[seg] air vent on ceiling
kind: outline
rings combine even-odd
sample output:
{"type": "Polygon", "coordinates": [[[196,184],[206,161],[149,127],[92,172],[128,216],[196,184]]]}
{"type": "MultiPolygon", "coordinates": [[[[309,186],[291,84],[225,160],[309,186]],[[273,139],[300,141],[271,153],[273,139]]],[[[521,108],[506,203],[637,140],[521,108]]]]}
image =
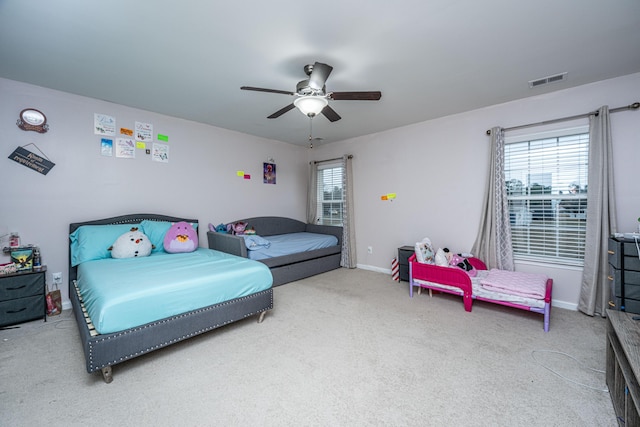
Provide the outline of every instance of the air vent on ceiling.
{"type": "Polygon", "coordinates": [[[566,80],[567,72],[563,72],[565,73],[562,73],[542,78],[529,81],[529,87],[532,88],[538,87],[544,85],[551,83],[558,82],[566,80]]]}

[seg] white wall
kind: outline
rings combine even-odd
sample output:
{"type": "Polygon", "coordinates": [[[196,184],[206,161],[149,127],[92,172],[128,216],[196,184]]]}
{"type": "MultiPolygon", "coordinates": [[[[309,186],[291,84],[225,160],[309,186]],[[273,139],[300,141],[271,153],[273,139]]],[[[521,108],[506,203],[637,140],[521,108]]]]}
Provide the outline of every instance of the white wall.
{"type": "MultiPolygon", "coordinates": [[[[455,251],[469,251],[476,237],[486,180],[489,145],[485,131],[492,126],[508,127],[589,112],[605,104],[613,108],[639,101],[640,73],[460,114],[332,144],[318,145],[312,150],[179,119],[0,78],[0,180],[3,184],[0,202],[0,230],[19,231],[24,243],[40,244],[50,283],[52,272],[61,271],[67,278],[68,223],[129,213],[149,212],[198,218],[203,226],[256,215],[280,215],[305,220],[307,161],[338,157],[348,152],[354,155],[354,170],[357,254],[359,267],[388,272],[397,248],[429,236],[436,246],[445,246],[455,251]],[[93,113],[107,114],[116,117],[118,127],[133,128],[136,121],[152,123],[156,133],[168,134],[171,158],[168,164],[153,162],[138,150],[136,159],[103,158],[100,154],[100,137],[93,134],[93,113]],[[46,177],[6,158],[15,147],[35,143],[56,165],[46,177]],[[45,113],[52,130],[45,134],[21,131],[15,124],[21,109],[35,107],[45,113]],[[262,163],[272,156],[277,164],[277,185],[264,185],[261,179],[262,163]],[[381,194],[398,193],[395,202],[380,201],[381,194]],[[251,181],[235,177],[238,169],[251,173],[251,181]],[[373,254],[367,254],[367,246],[373,247],[373,254]]],[[[635,165],[640,157],[640,111],[612,114],[618,230],[636,230],[640,207],[640,193],[635,165]]],[[[579,294],[581,270],[542,265],[518,264],[518,271],[542,271],[554,278],[554,304],[575,309],[579,294]]],[[[201,246],[206,246],[204,233],[200,232],[201,246]]],[[[9,261],[1,253],[0,263],[9,261]]],[[[38,152],[32,145],[28,150],[38,152]]]]}
{"type": "MultiPolygon", "coordinates": [[[[337,157],[347,153],[354,154],[354,187],[358,263],[360,267],[387,272],[398,247],[416,242],[426,236],[430,237],[435,247],[448,247],[454,251],[469,251],[474,242],[479,224],[488,169],[489,141],[486,130],[494,126],[509,127],[586,113],[605,105],[614,108],[640,101],[640,73],[490,107],[336,143],[317,146],[311,151],[309,161],[337,157]],[[380,200],[380,195],[396,192],[398,197],[392,202],[380,200]],[[373,254],[367,254],[367,246],[373,247],[373,254]]],[[[640,191],[638,187],[637,163],[640,158],[640,111],[613,113],[611,117],[617,210],[618,230],[635,230],[640,212],[640,191]]],[[[517,270],[545,273],[554,279],[554,299],[557,306],[575,309],[579,296],[581,269],[518,263],[517,270]]]]}
{"type": "MultiPolygon", "coordinates": [[[[51,284],[51,273],[61,271],[64,277],[63,298],[67,301],[66,279],[68,274],[68,223],[132,213],[158,213],[198,219],[203,229],[199,234],[201,246],[207,246],[205,230],[209,221],[215,224],[258,215],[280,215],[305,220],[307,163],[306,148],[255,137],[210,126],[0,78],[0,196],[0,230],[19,231],[23,243],[39,244],[44,262],[48,266],[47,281],[51,284]],[[134,128],[136,121],[154,124],[154,134],[160,133],[169,136],[170,160],[167,164],[155,162],[141,150],[137,150],[135,159],[104,157],[100,154],[100,137],[93,132],[93,113],[107,114],[115,117],[117,127],[134,128]],[[55,165],[46,177],[7,158],[16,148],[34,143],[55,165]],[[16,124],[20,111],[28,107],[39,109],[46,115],[51,130],[44,134],[21,130],[16,124]],[[277,164],[277,185],[269,185],[262,183],[262,165],[271,157],[277,164]],[[235,175],[239,169],[251,175],[251,180],[246,180],[235,175]]],[[[32,145],[24,147],[38,155],[38,149],[32,145]]],[[[8,257],[0,253],[0,263],[8,262],[8,257]]]]}

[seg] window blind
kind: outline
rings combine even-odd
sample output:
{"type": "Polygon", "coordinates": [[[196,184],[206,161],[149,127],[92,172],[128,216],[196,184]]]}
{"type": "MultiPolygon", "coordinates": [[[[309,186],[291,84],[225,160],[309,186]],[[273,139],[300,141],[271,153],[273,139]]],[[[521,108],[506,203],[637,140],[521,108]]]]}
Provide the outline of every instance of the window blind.
{"type": "Polygon", "coordinates": [[[505,162],[504,167],[514,255],[514,259],[527,259],[578,265],[582,263],[584,255],[588,182],[588,155],[589,133],[575,134],[509,143],[505,145],[505,162]]]}
{"type": "Polygon", "coordinates": [[[318,211],[317,216],[319,223],[326,225],[342,225],[343,219],[344,194],[343,189],[343,167],[339,164],[334,164],[319,165],[318,172],[317,183],[318,211]]]}

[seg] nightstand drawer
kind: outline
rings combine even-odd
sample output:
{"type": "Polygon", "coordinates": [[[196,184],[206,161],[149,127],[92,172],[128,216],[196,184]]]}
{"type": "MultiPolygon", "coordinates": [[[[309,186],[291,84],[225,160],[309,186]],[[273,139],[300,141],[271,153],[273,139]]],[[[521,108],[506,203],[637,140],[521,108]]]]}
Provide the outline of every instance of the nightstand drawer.
{"type": "Polygon", "coordinates": [[[414,246],[403,246],[398,249],[398,253],[399,275],[399,279],[402,281],[409,281],[409,265],[408,258],[414,254],[414,246]]]}
{"type": "Polygon", "coordinates": [[[43,294],[37,296],[33,296],[0,302],[0,326],[5,326],[24,322],[30,320],[44,318],[43,294]]]}
{"type": "Polygon", "coordinates": [[[44,274],[26,274],[24,275],[14,275],[0,280],[0,301],[3,301],[38,295],[42,297],[44,294],[44,274]]]}
{"type": "Polygon", "coordinates": [[[409,282],[409,266],[405,265],[399,265],[399,274],[400,280],[409,282]]]}

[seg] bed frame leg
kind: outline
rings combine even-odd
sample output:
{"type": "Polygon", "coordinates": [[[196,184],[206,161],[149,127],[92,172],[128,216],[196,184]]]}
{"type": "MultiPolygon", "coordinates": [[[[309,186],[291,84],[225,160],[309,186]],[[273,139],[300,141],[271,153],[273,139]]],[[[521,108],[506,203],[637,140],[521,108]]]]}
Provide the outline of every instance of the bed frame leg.
{"type": "Polygon", "coordinates": [[[264,312],[261,312],[258,319],[258,323],[262,323],[265,317],[266,313],[266,311],[262,311],[264,312]]]}
{"type": "Polygon", "coordinates": [[[549,331],[550,321],[550,311],[551,305],[550,303],[546,303],[545,305],[544,318],[544,331],[547,332],[549,331]]]}
{"type": "Polygon", "coordinates": [[[112,382],[113,381],[112,372],[112,368],[111,366],[107,366],[103,368],[102,367],[101,371],[103,378],[103,379],[107,384],[112,382]]]}

